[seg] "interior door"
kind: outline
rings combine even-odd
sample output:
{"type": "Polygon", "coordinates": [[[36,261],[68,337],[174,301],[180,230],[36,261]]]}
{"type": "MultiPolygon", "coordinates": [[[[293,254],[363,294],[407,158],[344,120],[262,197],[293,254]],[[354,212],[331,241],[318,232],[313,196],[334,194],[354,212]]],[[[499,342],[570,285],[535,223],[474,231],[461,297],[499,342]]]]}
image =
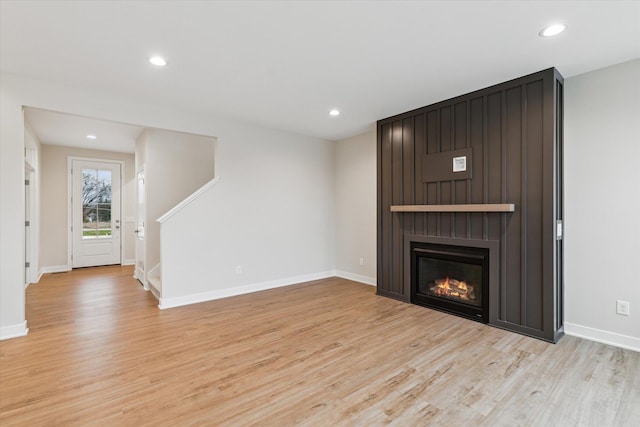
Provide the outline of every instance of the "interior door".
{"type": "Polygon", "coordinates": [[[145,225],[145,182],[144,171],[137,172],[137,218],[135,234],[136,232],[136,261],[135,276],[142,284],[146,286],[145,272],[144,253],[145,225]]]}
{"type": "Polygon", "coordinates": [[[120,219],[121,211],[121,165],[117,163],[79,160],[72,160],[72,264],[73,268],[117,264],[121,264],[121,223],[120,219]]]}

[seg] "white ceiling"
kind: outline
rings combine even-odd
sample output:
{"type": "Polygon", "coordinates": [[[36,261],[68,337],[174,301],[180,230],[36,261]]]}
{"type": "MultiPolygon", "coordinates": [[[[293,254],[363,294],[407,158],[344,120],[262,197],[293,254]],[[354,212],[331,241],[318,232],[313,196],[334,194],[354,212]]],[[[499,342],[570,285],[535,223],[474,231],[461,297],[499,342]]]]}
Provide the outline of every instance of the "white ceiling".
{"type": "Polygon", "coordinates": [[[304,134],[334,140],[360,133],[377,120],[553,66],[566,77],[640,57],[640,1],[161,1],[0,1],[0,66],[3,71],[125,97],[138,97],[182,109],[229,117],[304,134]],[[537,34],[545,25],[559,21],[566,23],[569,29],[554,39],[542,39],[537,34]],[[145,61],[152,54],[164,54],[169,64],[158,70],[145,61]],[[336,118],[328,116],[330,108],[339,108],[343,114],[336,118]]]}
{"type": "Polygon", "coordinates": [[[132,153],[135,151],[135,139],[144,131],[143,127],[77,116],[34,108],[25,108],[25,119],[34,129],[40,141],[46,144],[67,146],[132,153]],[[95,140],[87,139],[88,134],[96,136],[95,140]]]}

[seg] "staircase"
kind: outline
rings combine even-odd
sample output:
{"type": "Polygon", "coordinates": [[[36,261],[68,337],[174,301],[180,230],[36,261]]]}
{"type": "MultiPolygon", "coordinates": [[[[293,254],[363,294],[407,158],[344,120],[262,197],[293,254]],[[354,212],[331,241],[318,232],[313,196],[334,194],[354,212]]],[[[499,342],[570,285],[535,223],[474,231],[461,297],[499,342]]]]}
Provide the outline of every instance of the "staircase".
{"type": "Polygon", "coordinates": [[[160,300],[161,296],[162,285],[161,276],[161,264],[158,264],[152,268],[149,272],[147,276],[147,282],[149,289],[156,298],[156,299],[160,300]]]}

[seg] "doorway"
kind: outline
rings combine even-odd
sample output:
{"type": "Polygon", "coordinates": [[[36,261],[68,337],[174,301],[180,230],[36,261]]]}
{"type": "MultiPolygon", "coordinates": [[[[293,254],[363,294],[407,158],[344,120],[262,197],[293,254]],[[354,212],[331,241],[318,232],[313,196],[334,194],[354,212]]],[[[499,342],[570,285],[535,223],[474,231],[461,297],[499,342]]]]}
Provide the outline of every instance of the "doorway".
{"type": "Polygon", "coordinates": [[[121,176],[122,162],[75,158],[70,160],[71,196],[71,225],[70,229],[71,253],[71,264],[72,268],[122,264],[121,243],[121,176]]]}

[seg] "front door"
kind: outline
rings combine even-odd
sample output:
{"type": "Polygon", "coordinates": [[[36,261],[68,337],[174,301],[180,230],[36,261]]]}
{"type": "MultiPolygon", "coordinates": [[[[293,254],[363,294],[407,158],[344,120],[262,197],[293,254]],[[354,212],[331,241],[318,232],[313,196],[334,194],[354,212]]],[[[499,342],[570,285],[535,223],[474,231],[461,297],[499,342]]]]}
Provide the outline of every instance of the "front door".
{"type": "Polygon", "coordinates": [[[79,160],[72,160],[72,264],[73,268],[117,264],[121,264],[121,230],[120,226],[121,198],[120,184],[121,180],[121,167],[119,163],[79,160]]]}

